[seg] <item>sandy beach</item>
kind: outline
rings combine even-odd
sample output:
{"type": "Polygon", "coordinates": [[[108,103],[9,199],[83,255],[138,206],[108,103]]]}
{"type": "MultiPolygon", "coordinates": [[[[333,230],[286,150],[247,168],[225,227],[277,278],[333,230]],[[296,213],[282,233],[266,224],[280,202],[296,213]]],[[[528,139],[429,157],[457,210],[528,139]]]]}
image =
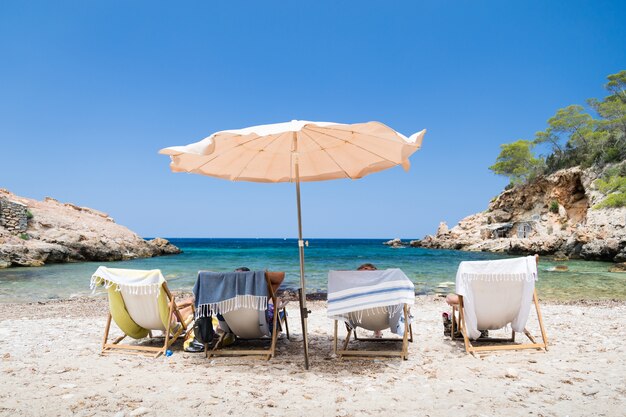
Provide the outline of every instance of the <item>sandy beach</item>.
{"type": "MultiPolygon", "coordinates": [[[[277,357],[269,361],[224,357],[208,360],[202,355],[182,352],[182,342],[177,342],[170,357],[152,358],[119,354],[100,356],[100,346],[107,308],[105,297],[87,298],[45,303],[0,305],[0,350],[2,383],[0,387],[0,415],[152,416],[179,415],[348,416],[384,415],[534,415],[538,416],[623,415],[626,405],[626,350],[622,342],[626,334],[626,302],[615,302],[563,304],[543,303],[543,312],[551,349],[547,353],[533,351],[503,352],[476,358],[466,354],[460,342],[453,342],[443,336],[440,314],[445,308],[443,299],[432,296],[417,297],[413,310],[415,342],[409,345],[410,359],[338,360],[332,352],[332,321],[326,318],[325,301],[311,301],[310,331],[311,370],[303,370],[299,319],[296,304],[291,302],[292,341],[280,338],[277,357]]],[[[537,335],[536,321],[532,314],[528,327],[537,335]]]]}

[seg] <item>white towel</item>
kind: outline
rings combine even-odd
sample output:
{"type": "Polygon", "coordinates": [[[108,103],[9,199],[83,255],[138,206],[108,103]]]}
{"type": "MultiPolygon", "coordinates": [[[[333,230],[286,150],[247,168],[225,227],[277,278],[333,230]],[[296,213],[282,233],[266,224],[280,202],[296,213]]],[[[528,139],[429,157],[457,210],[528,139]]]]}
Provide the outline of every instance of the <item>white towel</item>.
{"type": "Polygon", "coordinates": [[[106,289],[115,284],[117,292],[123,289],[130,294],[153,294],[158,297],[160,287],[165,280],[160,270],[140,270],[109,268],[100,266],[92,276],[90,286],[93,292],[98,285],[103,285],[106,289]]]}
{"type": "Polygon", "coordinates": [[[327,316],[332,319],[351,323],[351,313],[385,312],[389,315],[390,327],[394,333],[403,332],[403,324],[399,325],[403,304],[413,305],[415,297],[414,286],[410,279],[398,268],[393,269],[370,271],[330,271],[328,279],[328,291],[327,316]]]}
{"type": "Polygon", "coordinates": [[[488,261],[465,261],[460,263],[456,278],[456,293],[463,296],[468,336],[472,339],[480,337],[480,330],[501,328],[510,323],[513,330],[517,332],[523,332],[529,315],[537,274],[536,260],[534,256],[527,257],[488,261]]]}

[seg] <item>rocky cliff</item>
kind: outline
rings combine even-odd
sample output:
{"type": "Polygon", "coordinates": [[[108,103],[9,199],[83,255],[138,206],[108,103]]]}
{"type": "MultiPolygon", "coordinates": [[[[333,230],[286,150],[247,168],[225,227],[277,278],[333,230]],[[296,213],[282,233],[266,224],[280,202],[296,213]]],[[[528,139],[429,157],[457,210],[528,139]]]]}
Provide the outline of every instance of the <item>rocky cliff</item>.
{"type": "Polygon", "coordinates": [[[574,167],[540,178],[529,184],[518,186],[502,193],[491,201],[486,211],[468,216],[450,229],[444,223],[440,224],[436,234],[427,236],[418,243],[420,247],[439,248],[477,251],[504,252],[514,254],[537,254],[593,260],[626,261],[626,207],[595,209],[594,206],[606,198],[593,184],[602,174],[603,170],[574,167]]]}
{"type": "Polygon", "coordinates": [[[17,196],[4,189],[0,189],[0,268],[15,266],[39,266],[49,263],[55,263],[81,261],[111,261],[181,253],[179,249],[164,239],[158,238],[150,241],[146,241],[125,227],[117,224],[107,214],[88,208],[80,207],[70,203],[62,203],[50,197],[40,201],[17,196]]]}

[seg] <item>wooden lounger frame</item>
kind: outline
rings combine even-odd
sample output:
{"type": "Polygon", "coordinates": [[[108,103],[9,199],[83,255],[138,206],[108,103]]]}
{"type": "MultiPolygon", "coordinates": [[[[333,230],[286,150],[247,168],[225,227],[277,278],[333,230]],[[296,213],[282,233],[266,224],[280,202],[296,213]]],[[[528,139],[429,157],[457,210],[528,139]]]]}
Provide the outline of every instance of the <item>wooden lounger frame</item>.
{"type": "MultiPolygon", "coordinates": [[[[154,358],[164,355],[169,347],[182,335],[186,332],[191,320],[186,323],[180,312],[180,308],[192,306],[192,313],[196,313],[193,303],[185,303],[177,305],[165,282],[161,285],[168,300],[169,310],[168,317],[176,316],[176,321],[182,325],[174,334],[170,335],[170,330],[172,321],[168,319],[168,324],[165,333],[163,346],[156,347],[136,345],[119,344],[128,334],[119,337],[109,343],[108,339],[112,318],[110,311],[109,311],[102,344],[102,349],[101,354],[111,353],[115,351],[124,351],[128,354],[134,354],[141,355],[152,354],[154,358]]],[[[151,330],[148,337],[153,338],[151,330]]]]}
{"type": "MultiPolygon", "coordinates": [[[[286,306],[287,302],[283,303],[279,305],[279,301],[271,285],[271,281],[266,273],[265,277],[267,285],[268,291],[275,307],[273,321],[271,341],[270,347],[266,349],[230,349],[223,346],[224,340],[226,333],[222,332],[219,337],[212,350],[208,350],[208,344],[205,344],[205,354],[207,358],[214,356],[251,356],[255,358],[268,360],[275,356],[277,340],[279,332],[283,325],[286,332],[287,339],[290,339],[286,306]],[[283,311],[283,319],[279,319],[280,311],[283,311]]],[[[236,341],[241,340],[268,340],[267,337],[252,339],[243,339],[236,336],[236,341]]]]}
{"type": "Polygon", "coordinates": [[[334,320],[334,341],[333,347],[334,352],[341,359],[345,358],[350,359],[360,357],[370,359],[374,359],[377,357],[399,357],[404,360],[408,360],[408,343],[413,341],[413,337],[412,324],[409,324],[409,315],[408,306],[404,304],[403,309],[405,329],[402,338],[358,338],[357,331],[346,324],[347,335],[344,341],[342,349],[338,349],[338,320],[334,320]],[[400,351],[394,350],[347,350],[352,332],[354,335],[354,339],[358,341],[386,342],[391,341],[401,341],[402,345],[400,351]]]}
{"type": "MultiPolygon", "coordinates": [[[[515,343],[515,331],[512,331],[511,338],[485,338],[481,337],[476,341],[481,342],[493,343],[491,345],[473,346],[467,334],[467,327],[465,319],[463,297],[459,294],[459,306],[453,306],[451,329],[451,340],[455,339],[456,327],[463,336],[466,352],[475,356],[476,353],[505,350],[513,350],[534,349],[548,351],[548,341],[539,304],[536,288],[533,293],[533,300],[540,328],[542,342],[538,343],[534,336],[525,328],[523,333],[527,336],[531,343],[513,344],[497,344],[502,343],[515,343]],[[457,309],[458,311],[458,319],[457,316],[457,309]]],[[[537,265],[539,257],[535,255],[537,265]]]]}

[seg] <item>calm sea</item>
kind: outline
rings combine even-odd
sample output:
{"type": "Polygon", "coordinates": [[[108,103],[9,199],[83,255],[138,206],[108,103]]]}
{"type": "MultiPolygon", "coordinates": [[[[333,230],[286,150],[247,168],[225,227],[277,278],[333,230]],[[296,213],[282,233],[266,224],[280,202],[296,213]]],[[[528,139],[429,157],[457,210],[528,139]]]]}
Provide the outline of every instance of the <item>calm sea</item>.
{"type": "MultiPolygon", "coordinates": [[[[413,248],[394,249],[383,245],[383,239],[309,239],[309,247],[305,248],[307,292],[325,292],[328,270],[333,269],[353,269],[365,262],[373,263],[380,269],[394,267],[400,268],[414,281],[417,294],[442,293],[453,291],[455,275],[459,262],[466,260],[498,259],[505,256],[495,254],[413,248]]],[[[171,238],[171,242],[183,250],[184,254],[144,259],[106,263],[110,267],[144,269],[161,269],[172,289],[192,290],[198,270],[229,271],[244,266],[254,270],[268,269],[286,272],[286,288],[298,288],[299,270],[297,243],[296,239],[179,239],[171,238]]],[[[20,302],[70,298],[90,294],[89,283],[91,275],[101,263],[86,262],[80,263],[51,265],[37,268],[13,268],[0,270],[0,302],[20,302]]],[[[540,277],[538,288],[542,298],[566,300],[591,299],[626,299],[626,274],[608,273],[609,263],[581,261],[554,262],[546,258],[540,260],[540,277]],[[568,266],[569,272],[556,272],[549,270],[558,264],[568,266]]]]}

